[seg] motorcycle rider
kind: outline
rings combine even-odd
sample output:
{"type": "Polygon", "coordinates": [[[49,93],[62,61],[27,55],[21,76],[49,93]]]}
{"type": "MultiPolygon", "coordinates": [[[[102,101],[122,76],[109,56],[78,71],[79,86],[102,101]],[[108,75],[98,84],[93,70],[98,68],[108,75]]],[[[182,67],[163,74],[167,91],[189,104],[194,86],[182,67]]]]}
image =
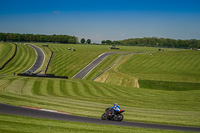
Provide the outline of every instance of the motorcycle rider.
{"type": "Polygon", "coordinates": [[[113,107],[110,107],[111,111],[112,111],[112,115],[115,115],[115,113],[120,111],[120,106],[116,103],[115,102],[113,107]]]}

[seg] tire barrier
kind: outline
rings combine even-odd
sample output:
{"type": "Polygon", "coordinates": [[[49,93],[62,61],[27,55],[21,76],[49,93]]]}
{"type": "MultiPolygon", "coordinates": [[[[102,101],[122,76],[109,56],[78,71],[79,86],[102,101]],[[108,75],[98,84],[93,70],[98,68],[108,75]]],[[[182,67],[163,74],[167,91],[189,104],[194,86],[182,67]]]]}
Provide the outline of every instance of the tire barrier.
{"type": "Polygon", "coordinates": [[[59,78],[68,79],[68,77],[66,76],[55,76],[55,74],[33,74],[31,75],[23,73],[21,74],[17,74],[18,76],[22,76],[33,77],[37,77],[50,78],[59,78]]]}

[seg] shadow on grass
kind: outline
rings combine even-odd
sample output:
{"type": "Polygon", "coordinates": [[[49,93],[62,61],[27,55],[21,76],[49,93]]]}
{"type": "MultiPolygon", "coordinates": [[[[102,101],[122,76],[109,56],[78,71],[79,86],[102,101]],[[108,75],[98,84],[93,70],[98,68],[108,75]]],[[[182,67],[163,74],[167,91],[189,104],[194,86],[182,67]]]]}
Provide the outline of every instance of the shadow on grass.
{"type": "Polygon", "coordinates": [[[141,88],[146,88],[160,90],[178,91],[185,91],[196,90],[200,90],[200,83],[194,83],[178,82],[174,82],[164,81],[148,80],[139,80],[140,89],[141,88]]]}

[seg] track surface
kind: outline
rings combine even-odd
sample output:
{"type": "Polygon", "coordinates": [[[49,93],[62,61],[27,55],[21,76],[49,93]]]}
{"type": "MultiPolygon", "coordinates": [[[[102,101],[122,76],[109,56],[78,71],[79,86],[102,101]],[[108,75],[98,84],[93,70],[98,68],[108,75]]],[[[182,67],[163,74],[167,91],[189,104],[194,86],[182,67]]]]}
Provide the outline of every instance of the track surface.
{"type": "Polygon", "coordinates": [[[110,55],[116,53],[121,53],[119,52],[107,52],[109,53],[104,53],[100,55],[88,65],[84,68],[78,73],[74,76],[73,77],[73,78],[80,79],[84,78],[88,73],[92,70],[100,63],[106,58],[110,55]]]}
{"type": "Polygon", "coordinates": [[[148,128],[157,129],[174,130],[187,131],[200,132],[200,128],[194,127],[175,126],[166,125],[154,124],[142,123],[134,122],[130,122],[124,121],[120,122],[103,120],[95,118],[84,117],[71,115],[64,114],[52,112],[50,112],[38,110],[27,108],[15,106],[4,104],[0,103],[0,113],[5,114],[17,115],[24,116],[34,117],[41,118],[58,120],[69,121],[80,122],[91,123],[109,125],[125,126],[134,127],[148,128]]]}
{"type": "Polygon", "coordinates": [[[40,68],[42,66],[45,56],[42,50],[38,47],[34,45],[28,44],[30,46],[35,49],[35,50],[37,54],[37,58],[34,64],[31,68],[27,69],[29,70],[33,72],[34,72],[40,68]]]}

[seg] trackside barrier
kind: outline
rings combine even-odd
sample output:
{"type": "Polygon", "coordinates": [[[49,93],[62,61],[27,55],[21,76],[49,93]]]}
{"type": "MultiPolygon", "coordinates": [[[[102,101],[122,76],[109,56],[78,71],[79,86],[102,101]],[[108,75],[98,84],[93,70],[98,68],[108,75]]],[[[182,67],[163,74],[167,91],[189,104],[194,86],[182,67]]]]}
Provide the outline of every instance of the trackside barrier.
{"type": "Polygon", "coordinates": [[[51,55],[48,62],[44,72],[46,75],[46,73],[48,69],[48,67],[52,58],[53,54],[53,51],[51,49],[51,55]]]}
{"type": "Polygon", "coordinates": [[[21,74],[17,74],[18,76],[22,76],[33,77],[37,77],[50,78],[59,78],[68,79],[68,77],[66,76],[56,76],[53,74],[34,74],[30,75],[23,73],[21,74]]]}

